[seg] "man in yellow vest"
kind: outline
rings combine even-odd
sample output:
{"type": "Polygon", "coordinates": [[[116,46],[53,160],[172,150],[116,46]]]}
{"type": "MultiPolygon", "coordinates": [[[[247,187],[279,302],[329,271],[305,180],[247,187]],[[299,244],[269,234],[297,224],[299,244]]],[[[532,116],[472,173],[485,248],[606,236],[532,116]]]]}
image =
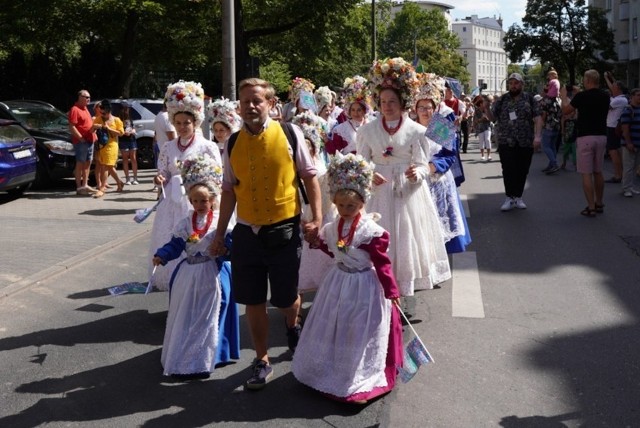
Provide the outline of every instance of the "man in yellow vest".
{"type": "Polygon", "coordinates": [[[240,112],[244,125],[235,138],[232,149],[226,149],[223,154],[224,176],[217,233],[211,248],[213,255],[224,255],[224,236],[233,213],[237,207],[237,223],[233,230],[231,258],[232,272],[232,292],[236,303],[246,304],[246,314],[256,355],[252,364],[253,376],[245,382],[245,388],[255,390],[262,389],[273,374],[268,355],[268,332],[267,291],[270,286],[271,298],[269,302],[285,314],[289,349],[294,352],[301,331],[300,300],[297,289],[301,249],[301,227],[306,241],[315,242],[321,221],[320,189],[316,175],[317,171],[300,129],[293,125],[293,137],[297,139],[295,154],[280,123],[269,118],[269,111],[275,95],[274,88],[266,81],[252,77],[239,83],[240,112]],[[309,200],[314,219],[305,225],[300,223],[300,199],[298,195],[298,175],[303,181],[309,200]]]}

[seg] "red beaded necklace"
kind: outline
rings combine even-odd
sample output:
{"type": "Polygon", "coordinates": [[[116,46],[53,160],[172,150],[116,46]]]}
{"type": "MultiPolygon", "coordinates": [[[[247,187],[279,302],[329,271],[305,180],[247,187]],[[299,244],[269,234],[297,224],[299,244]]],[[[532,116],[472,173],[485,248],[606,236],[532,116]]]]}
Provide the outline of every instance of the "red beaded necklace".
{"type": "Polygon", "coordinates": [[[177,142],[177,146],[180,151],[183,152],[192,145],[193,142],[195,138],[195,132],[192,137],[191,137],[189,141],[186,145],[182,145],[181,142],[181,138],[179,137],[177,142]]]}
{"type": "Polygon", "coordinates": [[[337,246],[340,251],[346,251],[347,247],[349,247],[352,241],[358,224],[361,217],[361,213],[358,213],[354,219],[351,225],[347,234],[343,236],[342,233],[344,226],[344,218],[341,217],[338,223],[338,239],[337,246]]]}
{"type": "Polygon", "coordinates": [[[392,136],[393,135],[398,131],[403,121],[403,117],[401,116],[397,126],[396,126],[392,128],[387,125],[385,117],[383,115],[382,119],[382,123],[383,127],[388,134],[392,136]]]}
{"type": "Polygon", "coordinates": [[[209,228],[212,222],[213,218],[213,211],[209,210],[205,224],[203,228],[197,228],[197,212],[194,211],[192,218],[192,228],[195,235],[196,233],[200,239],[205,235],[209,228]]]}

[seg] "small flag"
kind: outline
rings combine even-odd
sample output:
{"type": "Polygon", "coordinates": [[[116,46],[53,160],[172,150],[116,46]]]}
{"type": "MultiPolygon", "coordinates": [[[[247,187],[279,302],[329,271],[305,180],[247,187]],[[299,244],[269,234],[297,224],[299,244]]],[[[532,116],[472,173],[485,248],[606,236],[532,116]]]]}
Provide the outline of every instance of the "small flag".
{"type": "Polygon", "coordinates": [[[136,210],[136,213],[134,217],[134,221],[138,223],[142,223],[150,216],[152,212],[156,210],[158,206],[166,197],[164,189],[164,186],[161,186],[162,192],[162,196],[153,206],[143,209],[136,210]]]}
{"type": "Polygon", "coordinates": [[[398,375],[403,383],[407,383],[417,372],[420,366],[424,365],[430,362],[434,362],[434,359],[433,359],[424,345],[417,336],[409,342],[404,348],[403,367],[398,367],[398,375]]]}
{"type": "Polygon", "coordinates": [[[440,114],[434,114],[429,124],[425,133],[425,136],[440,145],[449,150],[455,150],[456,134],[456,128],[454,123],[440,114]]]}

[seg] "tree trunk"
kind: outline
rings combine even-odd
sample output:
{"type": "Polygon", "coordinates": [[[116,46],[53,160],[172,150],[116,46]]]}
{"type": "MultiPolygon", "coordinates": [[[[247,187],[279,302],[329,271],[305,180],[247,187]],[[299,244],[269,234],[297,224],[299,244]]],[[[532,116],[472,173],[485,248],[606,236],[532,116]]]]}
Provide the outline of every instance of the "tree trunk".
{"type": "Polygon", "coordinates": [[[121,47],[122,47],[120,67],[116,89],[116,93],[123,98],[129,98],[131,94],[131,86],[133,81],[135,55],[135,44],[138,26],[141,18],[135,10],[129,10],[126,19],[125,31],[121,47]]]}

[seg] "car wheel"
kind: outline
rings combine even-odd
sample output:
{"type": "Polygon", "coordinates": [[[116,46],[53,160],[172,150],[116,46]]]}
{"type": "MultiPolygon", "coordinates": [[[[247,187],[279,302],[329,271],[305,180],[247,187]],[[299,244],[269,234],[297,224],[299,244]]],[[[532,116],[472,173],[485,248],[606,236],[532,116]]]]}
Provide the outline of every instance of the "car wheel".
{"type": "Polygon", "coordinates": [[[141,138],[137,140],[137,153],[136,153],[138,165],[140,169],[152,169],[156,167],[155,162],[153,150],[153,140],[150,138],[141,138]]]}
{"type": "Polygon", "coordinates": [[[22,196],[23,193],[31,187],[31,183],[28,183],[6,191],[12,197],[18,197],[22,196]]]}
{"type": "Polygon", "coordinates": [[[36,178],[34,184],[33,182],[34,187],[39,188],[43,188],[51,184],[51,176],[46,166],[42,163],[38,157],[36,168],[36,178]]]}

